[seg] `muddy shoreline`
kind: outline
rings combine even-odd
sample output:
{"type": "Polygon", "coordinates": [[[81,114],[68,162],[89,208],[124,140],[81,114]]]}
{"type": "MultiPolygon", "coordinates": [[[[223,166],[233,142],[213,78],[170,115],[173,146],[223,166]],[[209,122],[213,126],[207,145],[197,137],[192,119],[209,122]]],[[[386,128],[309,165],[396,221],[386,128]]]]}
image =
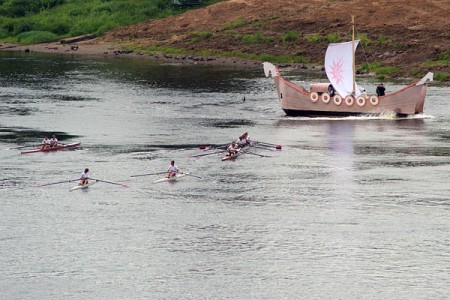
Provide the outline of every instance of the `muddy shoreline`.
{"type": "MultiPolygon", "coordinates": [[[[71,44],[58,42],[53,42],[28,45],[21,45],[6,43],[0,43],[0,51],[6,51],[30,53],[44,53],[62,55],[72,55],[96,58],[121,58],[144,59],[148,59],[161,62],[186,64],[197,65],[210,65],[232,67],[262,69],[262,62],[242,58],[222,57],[215,57],[211,56],[207,57],[192,55],[173,55],[161,53],[161,54],[148,55],[143,53],[126,50],[119,45],[103,41],[89,40],[91,41],[71,44]]],[[[299,71],[308,73],[323,74],[323,67],[321,66],[298,64],[280,64],[279,68],[299,71]]]]}
{"type": "MultiPolygon", "coordinates": [[[[120,45],[105,41],[96,39],[71,44],[71,43],[52,42],[29,45],[20,45],[8,43],[0,43],[0,51],[6,51],[30,53],[43,53],[61,55],[70,55],[91,58],[108,58],[112,59],[117,58],[124,59],[128,58],[133,59],[149,59],[158,62],[181,64],[200,65],[208,65],[243,68],[263,69],[262,64],[264,62],[240,58],[224,57],[207,57],[188,55],[173,55],[161,53],[152,55],[126,50],[120,45]]],[[[315,74],[319,76],[326,76],[323,66],[319,65],[293,64],[276,64],[280,70],[289,71],[306,74],[315,74]]],[[[357,77],[376,77],[376,73],[358,74],[357,77]]],[[[391,80],[399,80],[414,81],[415,79],[407,77],[402,78],[394,78],[391,80]]],[[[439,82],[440,85],[447,85],[446,82],[439,82]]]]}

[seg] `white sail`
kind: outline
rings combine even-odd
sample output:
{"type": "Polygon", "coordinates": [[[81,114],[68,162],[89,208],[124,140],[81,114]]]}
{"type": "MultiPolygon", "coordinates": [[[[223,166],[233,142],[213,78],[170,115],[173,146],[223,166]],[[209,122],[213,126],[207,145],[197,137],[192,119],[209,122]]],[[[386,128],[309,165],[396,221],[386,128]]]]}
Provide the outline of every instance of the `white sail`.
{"type": "MultiPolygon", "coordinates": [[[[352,42],[336,43],[330,44],[327,49],[325,57],[325,69],[329,80],[338,94],[344,97],[352,94],[353,90],[354,75],[353,70],[353,54],[357,47],[359,40],[355,40],[353,52],[352,54],[352,42]]],[[[359,96],[361,92],[355,83],[355,97],[359,96]]]]}

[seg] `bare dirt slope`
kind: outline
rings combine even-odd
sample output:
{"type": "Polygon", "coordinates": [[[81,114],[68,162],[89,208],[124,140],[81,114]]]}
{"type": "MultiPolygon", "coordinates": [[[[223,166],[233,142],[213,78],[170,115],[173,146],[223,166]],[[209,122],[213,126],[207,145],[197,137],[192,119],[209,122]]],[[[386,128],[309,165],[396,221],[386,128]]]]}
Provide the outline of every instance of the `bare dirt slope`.
{"type": "Polygon", "coordinates": [[[394,65],[405,75],[409,75],[411,70],[419,70],[431,69],[435,72],[443,72],[450,73],[450,65],[431,66],[422,64],[428,60],[432,60],[442,53],[450,53],[450,0],[431,0],[423,1],[401,0],[380,0],[376,1],[360,0],[348,1],[318,0],[229,0],[218,4],[190,11],[180,15],[114,30],[104,36],[103,41],[136,44],[143,46],[154,45],[185,48],[195,50],[205,49],[223,51],[237,51],[245,53],[281,55],[297,55],[309,58],[311,63],[322,64],[323,56],[328,43],[325,38],[328,33],[337,34],[344,40],[351,40],[351,15],[355,16],[357,34],[366,34],[372,43],[357,50],[357,62],[381,62],[387,65],[394,65]],[[288,31],[299,32],[299,38],[292,42],[282,42],[281,37],[288,31]],[[251,35],[260,33],[260,41],[256,43],[245,43],[243,39],[244,35],[251,35]],[[322,42],[306,42],[305,35],[314,34],[324,37],[322,42]],[[229,26],[239,20],[246,22],[241,26],[229,26]]]}

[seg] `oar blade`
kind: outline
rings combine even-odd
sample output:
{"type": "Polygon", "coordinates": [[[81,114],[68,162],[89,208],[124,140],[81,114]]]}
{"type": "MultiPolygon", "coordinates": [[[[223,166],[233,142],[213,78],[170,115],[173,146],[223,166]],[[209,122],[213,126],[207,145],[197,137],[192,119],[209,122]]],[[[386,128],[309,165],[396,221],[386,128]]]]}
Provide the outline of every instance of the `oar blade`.
{"type": "Polygon", "coordinates": [[[43,187],[53,185],[65,183],[68,183],[80,180],[78,179],[74,179],[72,180],[68,180],[60,181],[51,183],[43,184],[34,186],[32,186],[36,188],[40,187],[43,187]]]}
{"type": "Polygon", "coordinates": [[[124,187],[130,187],[126,184],[123,184],[115,182],[108,181],[99,179],[90,178],[88,179],[95,180],[98,182],[102,182],[114,185],[116,185],[124,187]]]}
{"type": "Polygon", "coordinates": [[[203,177],[199,176],[189,173],[182,173],[180,174],[185,174],[187,176],[196,177],[194,178],[205,179],[203,177]]]}
{"type": "Polygon", "coordinates": [[[158,172],[156,173],[148,173],[142,174],[130,175],[130,177],[138,177],[147,176],[156,175],[160,175],[165,173],[167,172],[158,172]]]}

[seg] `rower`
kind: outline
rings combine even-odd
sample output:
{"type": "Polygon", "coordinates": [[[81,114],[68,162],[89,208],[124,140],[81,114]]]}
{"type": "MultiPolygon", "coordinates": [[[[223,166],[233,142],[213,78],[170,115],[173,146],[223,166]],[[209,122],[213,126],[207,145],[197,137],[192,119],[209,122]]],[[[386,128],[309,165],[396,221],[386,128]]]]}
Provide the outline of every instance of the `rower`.
{"type": "Polygon", "coordinates": [[[50,147],[54,147],[58,146],[58,140],[55,135],[52,135],[52,138],[50,140],[50,147]]]}
{"type": "Polygon", "coordinates": [[[84,185],[88,184],[89,174],[88,176],[89,169],[87,168],[86,167],[83,173],[82,173],[80,177],[80,181],[79,185],[84,185]]]}
{"type": "Polygon", "coordinates": [[[41,143],[41,149],[45,149],[50,147],[51,145],[51,143],[49,139],[47,138],[49,137],[44,137],[43,141],[41,143]]]}
{"type": "Polygon", "coordinates": [[[168,173],[167,178],[171,178],[175,176],[176,176],[176,174],[180,171],[178,167],[176,166],[174,161],[173,160],[170,162],[170,166],[169,166],[167,171],[168,173]]]}
{"type": "Polygon", "coordinates": [[[227,149],[229,156],[233,156],[237,154],[240,149],[236,143],[232,142],[227,149]]]}
{"type": "Polygon", "coordinates": [[[252,143],[251,142],[248,132],[245,132],[243,135],[247,143],[248,144],[252,143]]]}
{"type": "Polygon", "coordinates": [[[250,140],[249,139],[248,134],[246,131],[242,136],[241,135],[237,141],[237,143],[241,148],[249,144],[250,144],[250,140]]]}

